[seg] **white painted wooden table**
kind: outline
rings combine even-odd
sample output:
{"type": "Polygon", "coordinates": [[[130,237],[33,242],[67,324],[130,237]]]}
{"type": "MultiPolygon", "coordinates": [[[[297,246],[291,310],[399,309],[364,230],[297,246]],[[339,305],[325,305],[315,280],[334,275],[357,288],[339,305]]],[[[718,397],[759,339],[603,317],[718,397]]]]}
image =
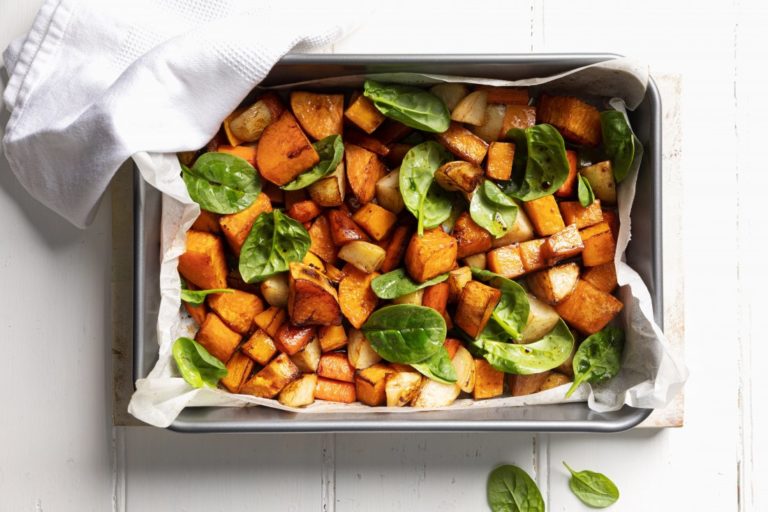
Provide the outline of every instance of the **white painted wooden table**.
{"type": "MultiPolygon", "coordinates": [[[[560,460],[611,474],[623,493],[614,510],[768,510],[768,466],[756,455],[768,448],[768,415],[751,393],[768,386],[768,375],[755,369],[766,352],[758,322],[768,308],[763,258],[766,233],[762,200],[768,184],[765,166],[766,73],[768,6],[757,0],[711,3],[646,0],[632,17],[627,3],[610,0],[532,0],[519,3],[475,1],[454,8],[431,8],[412,1],[378,2],[378,14],[329,52],[494,52],[612,51],[647,60],[654,74],[682,77],[681,151],[666,149],[665,158],[680,163],[682,185],[671,206],[682,209],[682,270],[672,265],[666,272],[684,272],[686,349],[691,376],[686,392],[686,425],[682,429],[636,431],[612,436],[504,434],[183,435],[146,428],[112,428],[110,418],[110,288],[111,210],[106,200],[91,228],[80,232],[32,200],[9,173],[6,162],[0,158],[0,377],[0,511],[86,511],[339,510],[484,510],[486,474],[498,463],[516,463],[536,477],[551,511],[585,510],[569,492],[560,460]]],[[[0,0],[0,46],[26,30],[40,1],[0,0]]]]}

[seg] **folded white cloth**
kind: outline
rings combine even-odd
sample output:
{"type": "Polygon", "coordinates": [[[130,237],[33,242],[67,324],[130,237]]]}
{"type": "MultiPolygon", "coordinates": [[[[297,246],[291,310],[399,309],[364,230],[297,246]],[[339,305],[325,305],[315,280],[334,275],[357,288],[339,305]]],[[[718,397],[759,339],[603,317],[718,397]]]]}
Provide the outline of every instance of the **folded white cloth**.
{"type": "Polygon", "coordinates": [[[100,199],[119,166],[136,152],[170,152],[200,148],[216,133],[220,123],[265,76],[281,56],[290,50],[303,51],[328,44],[344,34],[356,9],[337,9],[328,1],[291,10],[265,1],[213,0],[46,0],[28,34],[10,44],[3,55],[9,79],[3,98],[11,113],[3,141],[5,154],[16,177],[33,196],[81,228],[91,222],[100,199]]]}

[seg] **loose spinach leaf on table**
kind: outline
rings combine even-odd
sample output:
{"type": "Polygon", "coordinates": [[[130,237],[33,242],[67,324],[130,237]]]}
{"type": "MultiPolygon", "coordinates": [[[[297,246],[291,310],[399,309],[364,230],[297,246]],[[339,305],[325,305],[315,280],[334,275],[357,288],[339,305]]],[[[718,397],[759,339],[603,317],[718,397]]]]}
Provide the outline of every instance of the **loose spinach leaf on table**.
{"type": "Polygon", "coordinates": [[[376,108],[383,114],[409,127],[428,132],[441,133],[446,131],[450,124],[450,112],[441,99],[428,91],[415,87],[393,84],[384,84],[368,79],[364,84],[364,96],[371,100],[376,108]]]}
{"type": "Polygon", "coordinates": [[[192,200],[199,204],[202,209],[219,214],[230,214],[239,212],[250,206],[257,198],[261,190],[261,184],[258,174],[252,165],[242,158],[229,154],[214,152],[201,154],[190,169],[182,164],[182,177],[192,200]]]}
{"type": "Polygon", "coordinates": [[[231,289],[217,289],[195,290],[183,289],[181,291],[181,300],[193,305],[201,305],[205,300],[208,295],[218,293],[232,293],[235,291],[231,289]]]}
{"type": "Polygon", "coordinates": [[[576,471],[563,461],[563,463],[571,474],[569,482],[569,486],[573,493],[586,505],[593,508],[605,508],[616,502],[619,498],[619,491],[617,487],[608,477],[603,474],[586,470],[582,471],[576,471]]]}
{"type": "Polygon", "coordinates": [[[285,190],[292,191],[305,188],[333,172],[341,162],[344,154],[344,147],[342,139],[340,135],[331,135],[314,143],[313,146],[321,160],[309,170],[301,174],[292,181],[280,188],[285,190]]]}
{"type": "Polygon", "coordinates": [[[570,397],[581,384],[585,382],[598,384],[606,382],[615,376],[620,371],[624,342],[624,331],[618,327],[609,326],[590,336],[581,343],[573,357],[574,382],[566,394],[566,398],[570,397]]]}
{"type": "Polygon", "coordinates": [[[502,294],[499,302],[492,313],[491,319],[496,323],[490,322],[481,334],[498,341],[504,341],[504,335],[496,329],[497,325],[509,338],[519,340],[522,336],[522,332],[528,321],[530,307],[527,295],[524,288],[515,282],[493,272],[476,268],[470,268],[474,278],[500,290],[502,294]]]}
{"type": "Polygon", "coordinates": [[[449,218],[452,207],[451,196],[439,186],[434,179],[435,171],[443,164],[450,160],[451,156],[439,143],[432,141],[427,141],[412,148],[407,152],[400,166],[399,187],[405,206],[418,219],[418,234],[422,235],[424,230],[436,227],[449,218]]]}
{"type": "Polygon", "coordinates": [[[579,202],[581,206],[586,208],[594,202],[595,198],[593,190],[588,180],[580,174],[578,174],[578,185],[577,194],[579,202]]]}
{"type": "Polygon", "coordinates": [[[363,326],[362,330],[376,352],[387,361],[406,364],[419,363],[430,357],[442,347],[446,337],[446,325],[442,315],[432,308],[413,305],[389,305],[373,312],[363,326]]]}
{"type": "Polygon", "coordinates": [[[559,320],[553,329],[539,341],[527,344],[511,343],[494,339],[498,332],[494,332],[491,322],[476,340],[470,341],[469,344],[496,369],[503,372],[521,375],[526,375],[543,372],[555,368],[565,362],[572,352],[574,341],[573,336],[564,321],[559,320]]]}
{"type": "Polygon", "coordinates": [[[496,238],[504,236],[514,225],[518,210],[517,204],[507,196],[490,180],[485,180],[475,191],[470,202],[469,212],[473,221],[488,231],[496,238]]]}
{"type": "Polygon", "coordinates": [[[508,136],[515,144],[515,150],[512,179],[506,183],[505,192],[511,196],[524,201],[529,201],[552,194],[560,188],[567,178],[569,173],[569,166],[565,150],[564,140],[558,131],[553,126],[546,124],[542,124],[523,129],[514,128],[508,131],[508,136]]]}
{"type": "Polygon", "coordinates": [[[225,364],[210,354],[203,346],[190,338],[180,337],[174,343],[172,349],[172,355],[181,374],[185,381],[195,388],[199,388],[204,386],[215,388],[219,380],[228,374],[225,364]]]}
{"type": "Polygon", "coordinates": [[[492,512],[545,512],[545,505],[541,493],[533,479],[522,469],[513,465],[503,465],[496,468],[490,473],[487,485],[487,495],[488,503],[492,512]]]}
{"type": "Polygon", "coordinates": [[[635,149],[635,138],[626,116],[623,112],[615,110],[609,110],[600,113],[603,146],[606,154],[611,161],[614,175],[617,183],[621,182],[627,175],[634,159],[635,149]]]}
{"type": "Polygon", "coordinates": [[[442,274],[422,283],[419,283],[410,278],[404,268],[400,268],[374,278],[371,283],[371,288],[377,296],[382,299],[394,299],[433,285],[445,281],[448,277],[448,273],[442,274]]]}
{"type": "Polygon", "coordinates": [[[455,369],[452,363],[446,348],[442,347],[429,357],[423,361],[416,363],[411,363],[412,367],[427,377],[440,383],[451,384],[456,382],[458,377],[455,369]]]}
{"type": "Polygon", "coordinates": [[[287,271],[291,262],[302,261],[309,249],[311,241],[308,233],[302,224],[284,214],[278,209],[271,212],[261,213],[254,223],[242,247],[239,262],[239,270],[243,280],[249,283],[259,282],[276,274],[287,271]]]}

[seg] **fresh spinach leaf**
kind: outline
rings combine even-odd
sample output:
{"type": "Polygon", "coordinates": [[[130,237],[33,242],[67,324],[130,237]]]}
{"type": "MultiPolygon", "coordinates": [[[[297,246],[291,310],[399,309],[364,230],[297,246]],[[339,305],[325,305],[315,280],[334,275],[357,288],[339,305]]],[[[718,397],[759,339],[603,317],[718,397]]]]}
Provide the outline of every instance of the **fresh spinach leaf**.
{"type": "Polygon", "coordinates": [[[599,384],[608,381],[618,373],[621,367],[621,360],[624,344],[624,331],[618,327],[609,326],[590,336],[581,343],[573,357],[574,382],[566,394],[566,398],[570,397],[577,388],[584,382],[599,384]]]}
{"type": "Polygon", "coordinates": [[[242,247],[239,262],[239,269],[242,279],[249,283],[259,282],[271,276],[287,271],[291,262],[302,261],[309,249],[311,242],[308,232],[300,223],[284,214],[279,209],[274,211],[261,213],[254,223],[242,247]]]}
{"type": "Polygon", "coordinates": [[[605,152],[612,164],[615,179],[617,183],[621,182],[627,175],[634,159],[635,149],[635,138],[626,116],[623,112],[615,110],[609,110],[600,113],[601,126],[602,132],[602,140],[605,152]]]}
{"type": "Polygon", "coordinates": [[[530,306],[525,289],[514,281],[489,271],[472,268],[473,278],[486,283],[502,292],[501,298],[494,310],[491,318],[494,322],[489,321],[481,336],[499,341],[506,340],[505,336],[498,331],[498,327],[509,337],[518,341],[522,336],[522,332],[528,321],[530,306]]]}
{"type": "Polygon", "coordinates": [[[558,131],[553,126],[546,124],[541,124],[524,129],[511,129],[508,134],[515,144],[515,150],[512,179],[507,182],[505,192],[513,197],[525,201],[529,201],[552,194],[560,188],[567,178],[569,173],[569,164],[566,156],[564,140],[558,131]]]}
{"type": "Polygon", "coordinates": [[[181,289],[181,300],[193,305],[201,305],[205,300],[208,295],[218,293],[232,293],[235,291],[231,289],[215,289],[197,290],[181,289]]]}
{"type": "Polygon", "coordinates": [[[409,127],[428,132],[442,133],[446,131],[450,124],[450,112],[441,99],[429,92],[416,87],[393,84],[384,84],[368,79],[364,84],[364,96],[371,100],[376,108],[383,114],[409,127]]]}
{"type": "Polygon", "coordinates": [[[503,465],[496,468],[490,473],[487,485],[487,495],[488,503],[492,512],[545,512],[545,505],[541,493],[533,479],[522,469],[513,465],[503,465]]]}
{"type": "Polygon", "coordinates": [[[192,200],[199,204],[202,209],[219,214],[230,214],[239,212],[250,206],[257,198],[261,189],[261,184],[258,174],[252,165],[242,158],[229,154],[214,152],[210,152],[202,155],[197,159],[191,168],[182,165],[182,177],[192,200]]]}
{"type": "Polygon", "coordinates": [[[579,202],[581,206],[586,208],[594,202],[595,198],[593,190],[590,183],[585,177],[578,173],[578,189],[577,193],[579,202]]]}
{"type": "Polygon", "coordinates": [[[442,347],[446,337],[446,325],[442,315],[432,308],[413,305],[389,305],[373,312],[363,326],[362,330],[376,352],[387,361],[406,364],[419,363],[430,357],[442,347]]]}
{"type": "Polygon", "coordinates": [[[382,299],[394,299],[438,283],[445,281],[448,277],[448,273],[442,274],[423,283],[419,283],[411,279],[404,268],[400,268],[374,278],[371,283],[371,287],[375,294],[382,299]]]}
{"type": "Polygon", "coordinates": [[[434,180],[435,171],[444,163],[450,160],[451,156],[439,143],[432,141],[427,141],[412,148],[407,152],[401,164],[399,178],[399,187],[405,206],[418,220],[418,234],[422,235],[424,230],[433,228],[438,226],[450,216],[452,205],[450,196],[434,180]]]}
{"type": "Polygon", "coordinates": [[[500,188],[489,180],[485,180],[475,191],[470,202],[469,212],[473,221],[488,231],[496,238],[504,236],[514,225],[518,210],[517,204],[502,192],[500,188]]]}
{"type": "Polygon", "coordinates": [[[455,369],[452,363],[447,350],[444,346],[443,348],[439,349],[432,355],[423,361],[411,364],[412,367],[427,377],[440,383],[451,384],[456,382],[458,377],[455,369]]]}
{"type": "Polygon", "coordinates": [[[563,461],[563,463],[571,474],[569,482],[569,486],[573,493],[586,505],[593,508],[605,508],[616,502],[619,498],[619,491],[617,487],[608,477],[603,474],[586,470],[582,471],[576,471],[563,461]]]}
{"type": "Polygon", "coordinates": [[[313,145],[321,160],[311,169],[301,174],[292,181],[281,187],[284,190],[292,191],[305,188],[333,172],[341,162],[344,152],[344,147],[342,139],[340,135],[334,134],[317,141],[313,145]]]}
{"type": "Polygon", "coordinates": [[[569,358],[575,339],[565,323],[560,319],[553,329],[540,340],[533,343],[525,344],[510,343],[490,338],[484,329],[478,339],[469,342],[495,369],[508,373],[526,375],[543,372],[559,366],[569,358]]]}
{"type": "Polygon", "coordinates": [[[228,372],[224,363],[213,356],[201,345],[190,338],[180,337],[174,343],[172,349],[172,355],[181,374],[185,381],[195,388],[199,388],[204,386],[214,388],[220,379],[226,376],[228,372]]]}

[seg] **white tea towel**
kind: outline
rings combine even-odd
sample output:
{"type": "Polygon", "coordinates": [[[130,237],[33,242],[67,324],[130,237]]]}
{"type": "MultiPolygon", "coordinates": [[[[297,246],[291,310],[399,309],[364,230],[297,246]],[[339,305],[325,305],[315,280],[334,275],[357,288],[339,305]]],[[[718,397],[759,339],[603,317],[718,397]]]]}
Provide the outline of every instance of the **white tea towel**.
{"type": "Polygon", "coordinates": [[[46,0],[28,34],[10,44],[2,55],[10,78],[2,98],[11,113],[3,141],[5,154],[15,175],[30,194],[80,228],[91,222],[100,199],[119,166],[137,152],[171,152],[201,148],[216,132],[220,123],[265,76],[280,57],[290,50],[304,51],[329,44],[346,33],[352,16],[360,17],[360,10],[337,8],[329,1],[289,9],[275,2],[226,0],[46,0]]]}

